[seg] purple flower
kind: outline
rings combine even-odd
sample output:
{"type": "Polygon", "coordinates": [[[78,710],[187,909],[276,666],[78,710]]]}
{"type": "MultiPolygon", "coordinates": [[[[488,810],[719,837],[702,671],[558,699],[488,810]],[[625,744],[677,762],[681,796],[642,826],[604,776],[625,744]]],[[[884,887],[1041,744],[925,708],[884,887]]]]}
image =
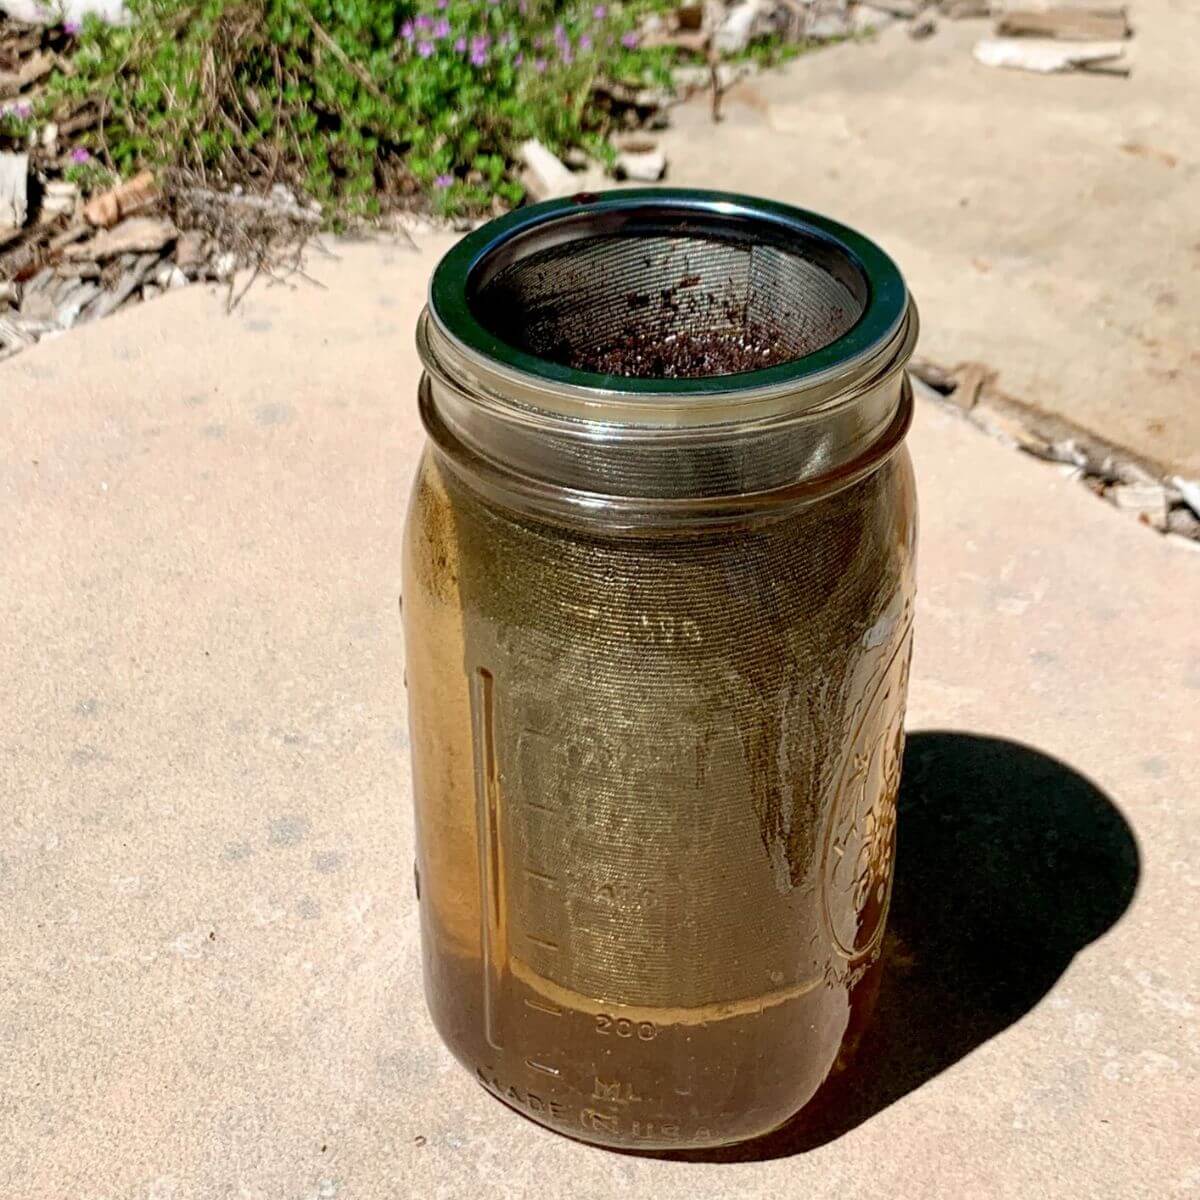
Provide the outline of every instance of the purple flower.
{"type": "Polygon", "coordinates": [[[78,34],[81,30],[82,26],[80,22],[76,21],[66,21],[63,25],[63,31],[68,35],[73,36],[78,34]]]}
{"type": "Polygon", "coordinates": [[[631,31],[621,36],[621,45],[628,49],[634,49],[639,45],[640,39],[638,33],[631,31]]]}
{"type": "Polygon", "coordinates": [[[449,188],[454,183],[454,176],[448,173],[438,174],[434,181],[435,186],[441,189],[449,188]]]}
{"type": "Polygon", "coordinates": [[[562,24],[556,24],[553,33],[555,42],[561,44],[565,43],[569,44],[569,40],[562,24]]]}
{"type": "Polygon", "coordinates": [[[597,4],[593,9],[593,13],[592,14],[595,20],[600,21],[605,19],[607,15],[607,9],[605,5],[601,4],[597,4]]]}
{"type": "Polygon", "coordinates": [[[450,0],[436,0],[436,8],[440,10],[445,10],[448,6],[450,0]]]}
{"type": "Polygon", "coordinates": [[[547,68],[547,63],[545,59],[540,58],[535,60],[533,65],[535,70],[538,74],[544,74],[547,68]]]}
{"type": "Polygon", "coordinates": [[[15,112],[18,117],[22,119],[29,119],[32,115],[32,105],[27,102],[20,102],[15,107],[15,112]]]}
{"type": "Polygon", "coordinates": [[[472,52],[481,51],[485,53],[490,49],[492,40],[489,35],[477,35],[471,38],[471,46],[472,52]]]}
{"type": "Polygon", "coordinates": [[[585,53],[591,51],[593,44],[592,38],[585,33],[580,36],[578,43],[578,47],[580,51],[585,53]]]}
{"type": "Polygon", "coordinates": [[[435,48],[432,43],[426,41],[422,41],[417,44],[417,53],[422,59],[426,59],[433,55],[435,48]]]}
{"type": "Polygon", "coordinates": [[[514,56],[513,65],[518,68],[522,66],[524,61],[524,57],[523,53],[519,52],[514,56]]]}
{"type": "Polygon", "coordinates": [[[412,41],[414,34],[414,27],[412,21],[404,21],[400,28],[400,35],[407,41],[412,41]]]}
{"type": "Polygon", "coordinates": [[[440,18],[434,26],[433,31],[433,37],[437,39],[442,39],[448,37],[451,32],[450,22],[444,18],[440,18]]]}
{"type": "Polygon", "coordinates": [[[462,53],[466,51],[467,47],[467,38],[459,36],[454,43],[454,47],[455,51],[462,53]]]}
{"type": "Polygon", "coordinates": [[[518,11],[521,16],[526,16],[528,9],[527,0],[519,0],[518,7],[518,11]]]}
{"type": "Polygon", "coordinates": [[[428,14],[419,14],[415,21],[416,28],[422,30],[429,30],[433,24],[433,20],[428,14]]]}
{"type": "Polygon", "coordinates": [[[488,53],[486,49],[478,48],[473,48],[470,54],[470,61],[473,66],[478,67],[482,67],[487,63],[488,57],[488,53]]]}
{"type": "Polygon", "coordinates": [[[562,63],[567,66],[573,65],[574,59],[574,54],[568,45],[561,50],[560,58],[562,63]]]}
{"type": "Polygon", "coordinates": [[[70,153],[70,159],[72,163],[81,164],[88,162],[91,158],[90,152],[86,148],[80,147],[74,147],[70,153]]]}

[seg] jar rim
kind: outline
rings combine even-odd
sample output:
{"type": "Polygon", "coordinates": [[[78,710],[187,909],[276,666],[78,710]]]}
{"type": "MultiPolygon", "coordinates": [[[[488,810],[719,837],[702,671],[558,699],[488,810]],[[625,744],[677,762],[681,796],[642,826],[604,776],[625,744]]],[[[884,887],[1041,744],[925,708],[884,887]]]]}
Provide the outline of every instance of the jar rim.
{"type": "Polygon", "coordinates": [[[798,392],[833,375],[844,377],[869,369],[881,350],[896,338],[911,308],[908,291],[898,267],[882,249],[865,236],[825,216],[774,201],[709,190],[645,188],[579,195],[515,210],[478,228],[460,241],[440,260],[429,286],[429,314],[441,333],[471,360],[537,387],[556,386],[569,390],[586,403],[588,397],[619,395],[628,401],[666,402],[750,393],[798,392]],[[505,249],[532,236],[591,236],[598,225],[619,228],[622,221],[649,214],[751,227],[810,248],[815,244],[843,257],[862,277],[865,293],[862,311],[846,332],[807,354],[756,370],[678,378],[603,374],[569,366],[524,350],[489,330],[473,309],[470,296],[481,271],[505,249]]]}

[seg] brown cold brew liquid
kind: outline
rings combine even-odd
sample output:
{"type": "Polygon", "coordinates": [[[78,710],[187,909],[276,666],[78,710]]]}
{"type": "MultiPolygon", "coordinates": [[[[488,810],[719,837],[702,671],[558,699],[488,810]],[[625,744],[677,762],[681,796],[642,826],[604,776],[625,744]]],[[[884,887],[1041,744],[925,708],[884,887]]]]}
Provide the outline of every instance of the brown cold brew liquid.
{"type": "Polygon", "coordinates": [[[737,528],[610,537],[533,520],[484,501],[432,450],[417,481],[406,538],[404,595],[426,985],[430,1009],[444,1040],[490,1092],[537,1121],[602,1144],[654,1149],[726,1144],[768,1132],[799,1111],[848,1052],[870,1008],[890,887],[911,612],[914,512],[911,473],[904,451],[839,495],[737,528]]]}

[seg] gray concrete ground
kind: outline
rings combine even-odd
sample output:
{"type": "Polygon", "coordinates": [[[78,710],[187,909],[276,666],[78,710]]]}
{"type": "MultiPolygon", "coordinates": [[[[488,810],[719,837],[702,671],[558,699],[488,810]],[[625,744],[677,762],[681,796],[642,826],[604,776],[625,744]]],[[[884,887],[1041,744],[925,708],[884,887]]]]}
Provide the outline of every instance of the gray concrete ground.
{"type": "Polygon", "coordinates": [[[421,249],[347,247],[312,268],[328,290],[258,286],[232,317],[214,293],[192,288],[73,333],[0,366],[0,542],[3,546],[0,741],[0,1197],[154,1198],[639,1197],[1185,1197],[1199,1191],[1200,995],[1193,924],[1200,897],[1199,557],[1156,538],[1045,466],[1002,447],[926,402],[911,437],[923,504],[918,631],[889,987],[863,1087],[840,1128],[733,1163],[664,1162],[602,1152],[538,1129],[488,1097],[442,1048],[423,1011],[419,969],[398,597],[401,520],[420,437],[412,328],[439,241],[421,249]]]}
{"type": "Polygon", "coordinates": [[[915,43],[898,26],[874,43],[832,47],[737,87],[726,100],[726,121],[713,128],[706,97],[672,113],[675,130],[667,135],[671,183],[756,192],[830,213],[869,232],[897,257],[921,305],[924,322],[922,353],[949,365],[974,358],[999,370],[1001,389],[1190,476],[1200,475],[1200,84],[1200,6],[1168,0],[1140,0],[1133,8],[1132,77],[1046,76],[986,67],[972,60],[971,45],[991,29],[988,21],[942,22],[933,38],[915,43]]]}

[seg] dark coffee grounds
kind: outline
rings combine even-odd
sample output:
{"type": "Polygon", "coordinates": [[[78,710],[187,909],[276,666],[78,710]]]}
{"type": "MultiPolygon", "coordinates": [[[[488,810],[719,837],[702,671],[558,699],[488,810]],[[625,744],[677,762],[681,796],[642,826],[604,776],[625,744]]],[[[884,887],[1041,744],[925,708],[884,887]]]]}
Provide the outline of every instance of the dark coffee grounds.
{"type": "Polygon", "coordinates": [[[753,326],[747,329],[668,333],[655,329],[627,329],[615,340],[596,346],[572,347],[567,364],[577,369],[616,376],[654,378],[698,378],[758,370],[792,358],[786,344],[766,331],[753,326]]]}

